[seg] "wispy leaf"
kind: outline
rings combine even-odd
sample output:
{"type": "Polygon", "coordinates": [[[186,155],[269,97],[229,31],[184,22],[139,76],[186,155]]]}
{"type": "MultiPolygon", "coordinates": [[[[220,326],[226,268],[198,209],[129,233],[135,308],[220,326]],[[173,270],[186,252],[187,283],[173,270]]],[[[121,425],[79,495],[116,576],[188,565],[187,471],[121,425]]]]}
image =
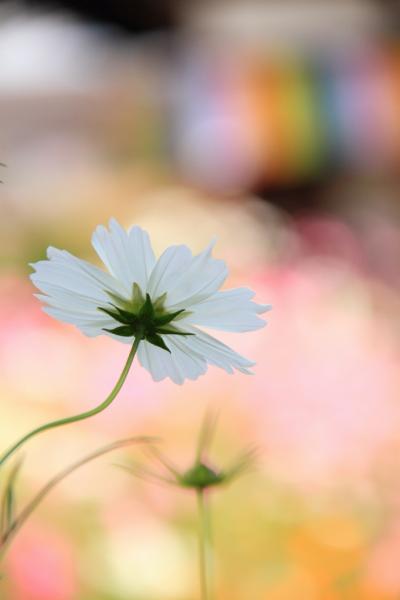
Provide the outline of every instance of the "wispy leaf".
{"type": "MultiPolygon", "coordinates": [[[[52,478],[34,497],[10,523],[2,533],[0,543],[0,561],[3,556],[10,543],[16,534],[37,507],[57,485],[76,470],[99,457],[111,452],[133,444],[154,444],[158,439],[144,436],[136,436],[130,438],[119,440],[113,443],[103,447],[88,455],[67,467],[52,478]]],[[[20,466],[19,463],[14,469],[10,476],[9,481],[14,482],[20,466]]]]}
{"type": "Polygon", "coordinates": [[[22,464],[22,460],[19,460],[14,466],[10,472],[2,496],[1,506],[0,529],[1,535],[10,528],[13,522],[15,511],[16,498],[15,487],[18,475],[22,464]]]}

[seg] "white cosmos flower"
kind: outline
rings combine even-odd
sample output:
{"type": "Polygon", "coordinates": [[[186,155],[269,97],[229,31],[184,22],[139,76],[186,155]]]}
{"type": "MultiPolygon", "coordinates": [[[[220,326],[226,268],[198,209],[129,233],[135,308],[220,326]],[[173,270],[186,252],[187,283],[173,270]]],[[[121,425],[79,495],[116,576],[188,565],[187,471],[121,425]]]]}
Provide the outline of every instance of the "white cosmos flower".
{"type": "Polygon", "coordinates": [[[126,232],[115,219],[110,219],[109,230],[99,225],[92,236],[92,245],[107,269],[107,272],[65,251],[49,247],[47,253],[48,259],[32,264],[35,271],[30,277],[42,294],[35,295],[46,304],[44,311],[58,320],[75,325],[87,336],[108,335],[118,340],[132,344],[137,334],[142,338],[138,350],[139,361],[150,373],[156,382],[168,377],[180,385],[186,378],[194,380],[206,372],[208,365],[215,365],[232,374],[235,370],[250,374],[249,368],[254,364],[199,328],[201,326],[232,332],[252,331],[263,327],[265,322],[257,315],[271,309],[266,305],[259,305],[252,301],[254,294],[250,289],[242,288],[219,291],[228,274],[224,261],[211,257],[213,242],[199,255],[194,256],[186,245],[169,246],[157,260],[147,233],[136,225],[126,232]]]}

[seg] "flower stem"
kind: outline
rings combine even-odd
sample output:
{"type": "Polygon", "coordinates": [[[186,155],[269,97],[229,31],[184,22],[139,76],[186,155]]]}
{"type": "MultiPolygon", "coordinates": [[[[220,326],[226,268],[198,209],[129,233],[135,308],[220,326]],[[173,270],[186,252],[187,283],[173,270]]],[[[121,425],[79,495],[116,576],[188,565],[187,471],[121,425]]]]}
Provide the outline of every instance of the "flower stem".
{"type": "Polygon", "coordinates": [[[207,535],[208,528],[207,509],[204,490],[199,487],[196,492],[197,497],[198,515],[199,521],[198,525],[199,537],[199,572],[201,595],[201,600],[211,600],[211,595],[209,585],[208,558],[207,546],[208,540],[208,533],[207,535]]]}
{"type": "Polygon", "coordinates": [[[135,339],[124,367],[120,376],[112,391],[102,403],[96,407],[90,410],[77,415],[49,422],[33,430],[24,436],[9,448],[0,458],[0,467],[24,444],[30,439],[42,432],[58,427],[89,418],[96,415],[106,409],[114,400],[120,391],[126,379],[137,351],[141,339],[138,335],[135,339]]]}

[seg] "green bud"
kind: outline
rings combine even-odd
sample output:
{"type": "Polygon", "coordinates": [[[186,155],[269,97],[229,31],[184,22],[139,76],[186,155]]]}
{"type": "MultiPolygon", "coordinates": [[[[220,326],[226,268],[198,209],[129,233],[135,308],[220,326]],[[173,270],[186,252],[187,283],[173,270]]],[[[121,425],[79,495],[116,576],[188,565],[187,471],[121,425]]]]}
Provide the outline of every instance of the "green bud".
{"type": "Polygon", "coordinates": [[[254,463],[256,448],[250,448],[239,454],[233,462],[224,469],[212,468],[206,461],[206,454],[212,439],[216,423],[216,417],[210,413],[205,417],[199,436],[194,461],[189,469],[182,471],[156,446],[150,445],[147,449],[153,458],[163,466],[163,472],[158,472],[146,466],[138,464],[130,465],[119,465],[126,470],[139,477],[153,481],[158,481],[198,492],[203,492],[207,489],[229,484],[250,468],[254,463]]]}
{"type": "Polygon", "coordinates": [[[204,463],[200,462],[185,472],[180,478],[180,484],[184,487],[191,488],[199,490],[203,490],[210,487],[222,484],[225,480],[225,476],[223,472],[217,472],[204,463]]]}

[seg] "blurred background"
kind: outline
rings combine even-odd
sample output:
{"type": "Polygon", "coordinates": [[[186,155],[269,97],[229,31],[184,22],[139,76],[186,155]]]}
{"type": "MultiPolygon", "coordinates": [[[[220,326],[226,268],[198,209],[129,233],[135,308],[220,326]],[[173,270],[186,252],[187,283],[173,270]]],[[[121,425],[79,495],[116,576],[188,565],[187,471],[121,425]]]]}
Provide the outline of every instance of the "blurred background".
{"type": "MultiPolygon", "coordinates": [[[[187,243],[197,252],[216,234],[216,255],[226,259],[231,270],[228,287],[247,285],[257,291],[257,300],[275,305],[266,330],[220,337],[257,362],[254,377],[230,376],[214,368],[198,381],[180,387],[168,382],[154,384],[143,368],[135,367],[118,399],[102,416],[44,435],[27,445],[19,495],[21,504],[62,467],[104,443],[132,434],[161,435],[165,451],[180,468],[189,467],[203,415],[210,406],[220,413],[211,461],[223,467],[250,444],[260,448],[257,468],[230,487],[213,494],[216,587],[218,600],[391,600],[400,598],[400,297],[400,12],[397,0],[266,0],[57,2],[1,2],[0,7],[0,160],[8,166],[1,167],[0,432],[2,448],[37,424],[94,407],[110,391],[125,361],[126,346],[105,338],[90,339],[42,314],[28,277],[28,263],[43,258],[48,244],[66,249],[89,260],[97,260],[89,242],[93,228],[113,216],[126,226],[137,223],[149,231],[158,253],[171,243],[187,243]]],[[[112,462],[146,461],[138,450],[103,458],[67,479],[34,515],[9,552],[0,586],[3,600],[196,600],[197,596],[195,502],[190,493],[139,481],[112,466],[112,462]]]]}

